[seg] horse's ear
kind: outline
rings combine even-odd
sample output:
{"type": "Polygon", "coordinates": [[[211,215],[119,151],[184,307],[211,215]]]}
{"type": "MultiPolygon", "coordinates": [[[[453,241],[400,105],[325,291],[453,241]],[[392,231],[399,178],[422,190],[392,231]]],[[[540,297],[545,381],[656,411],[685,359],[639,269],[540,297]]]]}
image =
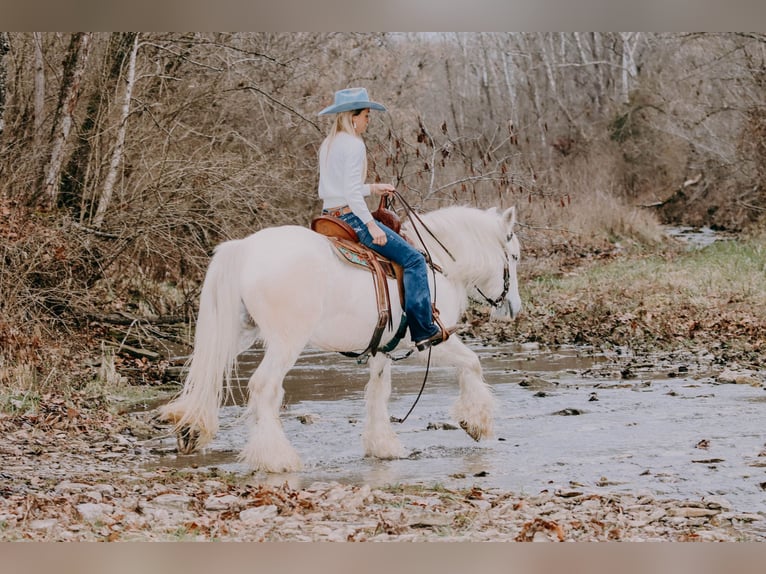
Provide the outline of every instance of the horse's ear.
{"type": "Polygon", "coordinates": [[[503,220],[506,224],[509,231],[512,231],[514,226],[516,222],[516,210],[514,205],[506,210],[503,214],[503,220]]]}

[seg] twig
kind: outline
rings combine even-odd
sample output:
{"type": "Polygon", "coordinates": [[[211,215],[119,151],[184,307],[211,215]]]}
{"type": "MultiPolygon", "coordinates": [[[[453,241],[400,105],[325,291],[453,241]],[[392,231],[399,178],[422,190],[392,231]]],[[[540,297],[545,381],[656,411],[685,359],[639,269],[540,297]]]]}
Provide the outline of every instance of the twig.
{"type": "Polygon", "coordinates": [[[528,229],[534,231],[546,231],[563,232],[578,236],[582,234],[565,228],[558,228],[543,226],[535,226],[519,222],[515,223],[520,227],[528,229]]]}
{"type": "Polygon", "coordinates": [[[737,203],[745,207],[758,211],[766,211],[766,208],[761,207],[750,204],[747,203],[741,200],[737,200],[737,203]]]}
{"type": "Polygon", "coordinates": [[[112,239],[119,239],[122,237],[111,233],[105,232],[89,227],[83,225],[75,221],[71,221],[72,225],[77,228],[91,234],[101,237],[112,239]]]}

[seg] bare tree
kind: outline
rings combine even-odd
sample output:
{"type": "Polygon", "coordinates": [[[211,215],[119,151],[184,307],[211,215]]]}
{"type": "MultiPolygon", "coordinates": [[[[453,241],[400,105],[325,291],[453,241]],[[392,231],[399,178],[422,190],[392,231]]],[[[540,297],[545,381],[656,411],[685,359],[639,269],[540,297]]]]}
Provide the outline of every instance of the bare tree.
{"type": "Polygon", "coordinates": [[[42,184],[42,193],[48,205],[54,206],[58,200],[60,175],[64,159],[64,148],[69,136],[73,121],[74,110],[79,98],[82,80],[86,69],[90,47],[91,33],[79,32],[72,35],[66,59],[63,68],[63,77],[51,136],[50,157],[44,173],[42,184]]]}
{"type": "Polygon", "coordinates": [[[642,34],[639,32],[630,32],[628,33],[620,33],[621,42],[621,80],[620,101],[626,104],[629,100],[631,86],[637,76],[638,72],[636,61],[636,50],[642,39],[642,34]]]}
{"type": "Polygon", "coordinates": [[[96,213],[93,222],[94,227],[98,228],[102,225],[105,214],[111,200],[119,166],[122,158],[131,103],[136,74],[136,59],[139,46],[139,34],[134,36],[129,58],[128,68],[126,72],[125,89],[116,140],[108,172],[102,190],[96,213]]]}
{"type": "Polygon", "coordinates": [[[34,132],[33,139],[35,147],[39,147],[41,143],[42,133],[42,128],[45,117],[45,74],[43,53],[42,46],[42,34],[38,32],[33,33],[34,53],[34,132]]]}
{"type": "Polygon", "coordinates": [[[6,102],[6,75],[5,56],[10,49],[7,32],[0,32],[0,135],[2,135],[4,128],[4,114],[6,102]]]}

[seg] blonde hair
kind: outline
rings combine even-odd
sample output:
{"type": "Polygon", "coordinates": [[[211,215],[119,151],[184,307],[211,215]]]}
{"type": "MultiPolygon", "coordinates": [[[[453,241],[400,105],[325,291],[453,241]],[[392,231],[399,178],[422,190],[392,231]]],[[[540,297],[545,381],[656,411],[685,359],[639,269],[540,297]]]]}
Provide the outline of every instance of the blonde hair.
{"type": "Polygon", "coordinates": [[[358,109],[338,113],[328,133],[327,139],[332,140],[338,132],[346,132],[352,135],[356,135],[355,129],[353,123],[353,118],[361,113],[364,109],[358,109]]]}
{"type": "MultiPolygon", "coordinates": [[[[323,152],[326,159],[329,153],[329,148],[334,138],[340,132],[345,132],[358,138],[353,123],[353,118],[359,115],[365,108],[361,109],[351,110],[338,113],[328,132],[328,134],[322,143],[320,149],[320,158],[323,152]]],[[[367,163],[366,157],[362,172],[363,182],[366,178],[367,163]]]]}

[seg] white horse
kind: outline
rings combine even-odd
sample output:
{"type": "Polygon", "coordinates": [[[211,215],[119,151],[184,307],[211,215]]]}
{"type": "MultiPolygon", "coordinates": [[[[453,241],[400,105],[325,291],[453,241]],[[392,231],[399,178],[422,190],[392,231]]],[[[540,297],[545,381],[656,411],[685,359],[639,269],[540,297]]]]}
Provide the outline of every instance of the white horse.
{"type": "MultiPolygon", "coordinates": [[[[341,261],[326,238],[302,226],[283,226],[264,229],[243,239],[224,242],[216,248],[202,288],[193,353],[182,392],[172,401],[160,408],[160,417],[173,423],[181,453],[188,453],[208,443],[218,430],[218,412],[238,355],[261,338],[266,353],[248,383],[249,397],[246,414],[252,432],[239,458],[253,470],[288,472],[302,469],[301,459],[285,435],[279,417],[283,396],[283,379],[307,345],[327,351],[358,352],[366,348],[379,318],[371,273],[341,261]]],[[[402,230],[440,266],[441,272],[429,273],[429,283],[444,325],[455,325],[466,308],[469,296],[478,294],[495,307],[491,315],[516,317],[521,308],[516,271],[521,246],[514,231],[515,207],[503,211],[456,206],[435,210],[421,217],[438,242],[419,227],[421,243],[408,220],[402,230]]],[[[460,392],[453,414],[464,430],[477,441],[492,434],[494,398],[483,378],[478,356],[453,335],[432,350],[432,361],[457,367],[460,392]]],[[[387,406],[391,391],[391,357],[380,351],[369,359],[370,378],[366,388],[366,420],[362,438],[365,456],[387,459],[404,457],[406,452],[392,428],[387,406]]],[[[399,323],[401,311],[396,284],[389,284],[394,330],[399,323]]],[[[397,349],[415,349],[407,334],[397,349]]],[[[380,344],[391,341],[394,331],[385,331],[380,344]]],[[[428,350],[418,354],[425,359],[428,350]]]]}

